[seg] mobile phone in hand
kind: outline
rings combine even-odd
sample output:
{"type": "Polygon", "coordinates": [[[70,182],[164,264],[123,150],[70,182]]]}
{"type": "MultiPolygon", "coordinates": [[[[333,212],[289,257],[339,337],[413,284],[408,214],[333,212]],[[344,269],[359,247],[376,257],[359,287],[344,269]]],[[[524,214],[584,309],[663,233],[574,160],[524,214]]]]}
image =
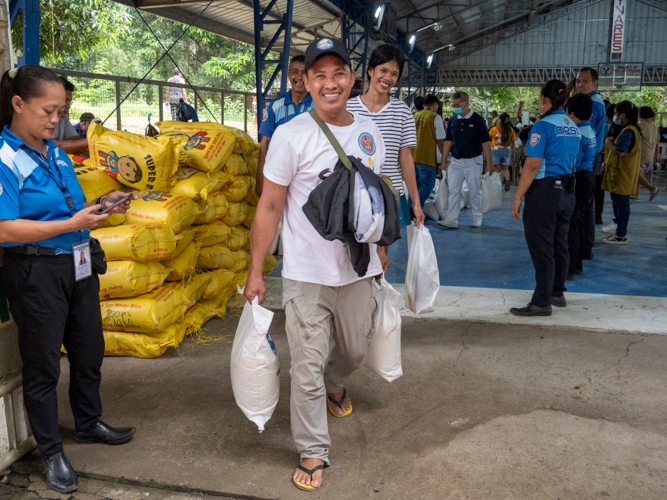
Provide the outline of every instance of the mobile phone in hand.
{"type": "Polygon", "coordinates": [[[99,211],[99,214],[102,215],[107,213],[114,209],[117,206],[131,199],[133,194],[129,194],[110,206],[106,208],[103,210],[99,211]]]}

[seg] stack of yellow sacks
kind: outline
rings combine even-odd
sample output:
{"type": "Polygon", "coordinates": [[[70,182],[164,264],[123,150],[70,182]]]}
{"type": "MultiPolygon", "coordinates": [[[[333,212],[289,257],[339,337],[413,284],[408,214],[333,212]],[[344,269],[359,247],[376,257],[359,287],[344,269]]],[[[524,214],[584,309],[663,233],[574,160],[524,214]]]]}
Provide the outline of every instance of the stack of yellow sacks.
{"type": "MultiPolygon", "coordinates": [[[[105,354],[118,356],[159,357],[171,346],[177,347],[186,334],[197,332],[212,317],[224,315],[228,301],[247,280],[249,232],[257,201],[254,187],[259,147],[243,131],[212,123],[160,122],[161,135],[154,138],[108,129],[92,123],[88,136],[91,158],[73,157],[75,172],[89,202],[117,189],[138,194],[126,215],[113,215],[103,227],[90,233],[101,242],[108,259],[108,272],[100,277],[100,296],[105,339],[105,354]]],[[[265,272],[270,272],[277,263],[272,255],[265,260],[265,272]]]]}

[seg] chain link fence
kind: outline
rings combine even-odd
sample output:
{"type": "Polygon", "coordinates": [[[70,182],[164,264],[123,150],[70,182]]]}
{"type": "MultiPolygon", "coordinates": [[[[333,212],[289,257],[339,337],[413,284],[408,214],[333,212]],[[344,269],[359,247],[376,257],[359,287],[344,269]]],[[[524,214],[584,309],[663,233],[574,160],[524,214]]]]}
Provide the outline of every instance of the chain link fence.
{"type": "MultiPolygon", "coordinates": [[[[196,109],[200,121],[213,121],[244,130],[253,138],[258,139],[256,108],[253,104],[256,100],[255,93],[171,83],[153,80],[149,80],[57,69],[57,73],[65,77],[75,85],[70,113],[71,120],[76,123],[83,112],[89,112],[102,121],[107,128],[143,134],[148,123],[149,113],[153,124],[159,121],[172,119],[170,106],[166,104],[168,87],[185,88],[189,103],[196,109]]],[[[268,101],[276,96],[267,96],[268,101]]]]}

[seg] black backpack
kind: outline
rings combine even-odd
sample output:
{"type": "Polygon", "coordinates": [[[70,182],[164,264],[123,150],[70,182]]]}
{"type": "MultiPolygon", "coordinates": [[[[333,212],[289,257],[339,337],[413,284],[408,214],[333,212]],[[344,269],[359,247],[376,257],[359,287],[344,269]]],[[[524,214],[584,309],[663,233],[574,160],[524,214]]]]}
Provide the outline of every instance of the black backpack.
{"type": "Polygon", "coordinates": [[[179,121],[188,122],[188,121],[199,122],[196,110],[192,106],[187,103],[181,98],[179,102],[178,112],[178,117],[179,121]]]}

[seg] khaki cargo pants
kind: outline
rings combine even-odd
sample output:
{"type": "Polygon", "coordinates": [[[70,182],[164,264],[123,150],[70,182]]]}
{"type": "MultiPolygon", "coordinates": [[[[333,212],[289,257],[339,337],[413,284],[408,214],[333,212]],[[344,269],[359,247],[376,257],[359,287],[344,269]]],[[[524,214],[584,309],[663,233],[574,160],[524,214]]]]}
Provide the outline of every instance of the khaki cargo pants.
{"type": "Polygon", "coordinates": [[[283,278],[283,306],[286,316],[286,331],[290,347],[291,363],[291,424],[293,436],[301,458],[317,458],[329,463],[328,454],[331,443],[328,431],[327,414],[327,393],[337,393],[341,391],[349,376],[363,364],[368,350],[372,329],[372,316],[377,306],[372,291],[371,278],[366,278],[354,283],[339,287],[334,287],[295,281],[283,278]],[[330,354],[330,340],[332,333],[335,344],[330,354]]]}

